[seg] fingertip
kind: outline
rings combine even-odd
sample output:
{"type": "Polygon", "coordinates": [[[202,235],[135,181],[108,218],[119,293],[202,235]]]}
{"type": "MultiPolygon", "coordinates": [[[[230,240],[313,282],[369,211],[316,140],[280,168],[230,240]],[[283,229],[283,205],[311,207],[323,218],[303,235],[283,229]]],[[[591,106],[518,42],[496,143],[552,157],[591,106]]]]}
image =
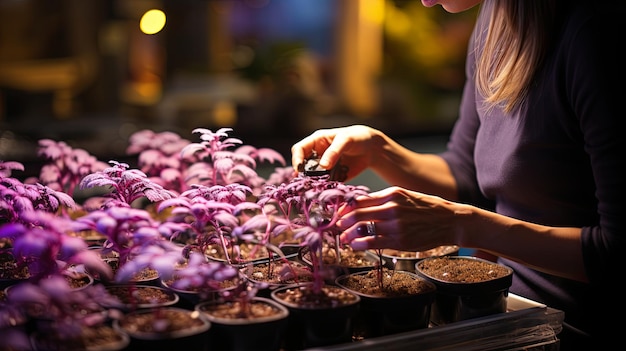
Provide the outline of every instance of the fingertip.
{"type": "Polygon", "coordinates": [[[327,170],[333,167],[331,165],[329,159],[325,157],[322,157],[319,162],[319,165],[323,168],[327,170]]]}
{"type": "Polygon", "coordinates": [[[354,251],[365,251],[369,249],[369,246],[367,241],[361,240],[355,240],[350,243],[350,245],[354,251]]]}
{"type": "Polygon", "coordinates": [[[291,160],[292,166],[294,169],[298,169],[298,168],[303,162],[302,152],[298,150],[292,150],[292,155],[291,160]]]}
{"type": "Polygon", "coordinates": [[[299,171],[303,162],[301,160],[297,159],[292,159],[292,167],[297,171],[299,171]]]}
{"type": "Polygon", "coordinates": [[[319,161],[319,165],[325,169],[329,170],[330,169],[334,166],[334,159],[337,158],[338,153],[333,150],[329,147],[329,148],[325,150],[319,161]]]}

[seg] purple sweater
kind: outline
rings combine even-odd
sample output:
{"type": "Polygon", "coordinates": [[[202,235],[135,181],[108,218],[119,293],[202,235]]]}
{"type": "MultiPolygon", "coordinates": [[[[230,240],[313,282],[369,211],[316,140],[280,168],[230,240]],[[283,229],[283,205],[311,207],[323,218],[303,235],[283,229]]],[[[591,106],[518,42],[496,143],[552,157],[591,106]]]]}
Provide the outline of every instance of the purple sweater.
{"type": "Polygon", "coordinates": [[[501,214],[526,221],[552,226],[582,227],[581,249],[590,283],[586,284],[541,273],[508,260],[500,261],[516,270],[511,292],[564,311],[566,323],[589,333],[596,334],[595,325],[601,332],[610,323],[606,316],[624,305],[624,301],[608,301],[600,289],[616,286],[615,278],[625,277],[626,260],[626,57],[623,52],[626,41],[624,1],[595,2],[562,0],[558,29],[553,33],[555,45],[534,80],[525,108],[513,115],[496,109],[486,113],[479,107],[484,103],[474,84],[475,49],[480,49],[482,39],[479,27],[485,24],[478,20],[469,46],[466,69],[467,78],[458,120],[453,129],[447,151],[442,154],[457,180],[460,200],[493,210],[501,214]]]}

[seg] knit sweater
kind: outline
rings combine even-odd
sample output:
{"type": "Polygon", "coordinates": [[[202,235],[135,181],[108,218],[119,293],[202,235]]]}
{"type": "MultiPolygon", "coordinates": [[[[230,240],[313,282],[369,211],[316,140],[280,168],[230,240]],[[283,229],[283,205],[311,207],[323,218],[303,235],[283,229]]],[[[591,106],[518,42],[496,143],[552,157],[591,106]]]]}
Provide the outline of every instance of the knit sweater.
{"type": "Polygon", "coordinates": [[[607,337],[608,313],[614,313],[620,301],[608,301],[602,290],[617,285],[615,279],[624,276],[626,244],[626,57],[624,53],[626,34],[622,21],[626,21],[626,7],[622,1],[595,2],[574,0],[563,0],[560,5],[557,31],[553,32],[553,46],[537,73],[524,106],[514,113],[506,113],[498,108],[487,110],[474,82],[475,55],[484,40],[484,16],[479,16],[469,45],[466,66],[467,81],[464,88],[459,117],[453,129],[446,151],[442,153],[457,181],[460,200],[493,210],[507,216],[544,225],[582,228],[581,248],[590,284],[582,283],[542,273],[509,260],[499,260],[516,271],[510,292],[541,302],[565,312],[566,324],[598,338],[607,337]]]}

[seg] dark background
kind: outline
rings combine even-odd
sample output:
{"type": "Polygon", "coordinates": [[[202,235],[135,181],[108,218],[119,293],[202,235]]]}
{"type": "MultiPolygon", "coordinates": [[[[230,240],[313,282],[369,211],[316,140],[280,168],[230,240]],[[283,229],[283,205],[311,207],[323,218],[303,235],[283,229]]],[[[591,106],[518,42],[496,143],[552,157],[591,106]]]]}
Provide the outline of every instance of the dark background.
{"type": "Polygon", "coordinates": [[[112,159],[125,160],[128,136],[138,130],[173,131],[192,141],[197,141],[191,131],[198,127],[213,129],[231,126],[234,136],[253,146],[275,148],[288,159],[291,144],[318,128],[364,123],[379,128],[410,146],[423,151],[441,151],[456,115],[464,77],[463,68],[467,41],[476,13],[448,14],[439,7],[425,9],[419,1],[365,0],[23,0],[0,0],[0,159],[22,161],[28,172],[37,172],[36,142],[42,138],[62,140],[75,147],[83,148],[105,161],[112,159]],[[167,23],[161,32],[151,35],[140,33],[139,22],[143,12],[156,7],[166,13],[167,23]]]}

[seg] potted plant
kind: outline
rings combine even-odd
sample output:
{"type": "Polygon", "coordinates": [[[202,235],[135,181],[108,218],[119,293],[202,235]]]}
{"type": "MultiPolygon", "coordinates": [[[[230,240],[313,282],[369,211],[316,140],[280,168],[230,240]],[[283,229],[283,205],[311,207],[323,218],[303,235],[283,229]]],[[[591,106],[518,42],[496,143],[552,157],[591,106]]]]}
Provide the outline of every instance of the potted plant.
{"type": "Polygon", "coordinates": [[[77,219],[73,223],[73,230],[77,231],[88,230],[95,230],[107,238],[103,246],[100,250],[100,255],[115,253],[118,262],[113,283],[119,283],[149,283],[153,285],[159,285],[158,279],[172,274],[175,265],[183,260],[182,249],[168,239],[184,227],[172,222],[162,223],[153,219],[147,211],[123,206],[112,206],[107,208],[90,212],[86,215],[77,219]],[[142,274],[149,273],[147,277],[142,274]]]}
{"type": "MultiPolygon", "coordinates": [[[[174,275],[175,267],[185,261],[181,247],[170,240],[175,234],[188,228],[185,224],[156,220],[147,209],[131,207],[141,198],[156,203],[176,197],[176,193],[167,190],[151,180],[141,171],[129,168],[127,164],[111,161],[112,167],[86,176],[81,182],[82,187],[107,187],[111,191],[103,195],[109,199],[103,203],[102,208],[91,212],[75,220],[74,230],[95,230],[107,236],[102,251],[116,252],[119,257],[119,266],[115,273],[115,283],[133,283],[132,288],[126,289],[128,294],[137,294],[142,285],[137,284],[139,274],[148,270],[155,271],[160,279],[169,279],[174,275]]],[[[114,322],[114,326],[130,335],[130,348],[170,349],[176,347],[204,349],[208,342],[207,335],[211,323],[203,316],[188,310],[167,304],[151,308],[135,309],[114,322]]],[[[148,290],[161,294],[163,290],[145,286],[148,290]]],[[[128,300],[133,300],[131,295],[128,300]]]]}
{"type": "MultiPolygon", "coordinates": [[[[341,275],[355,272],[366,271],[373,269],[381,263],[381,259],[376,254],[369,251],[358,251],[354,250],[348,245],[340,245],[339,249],[335,248],[337,243],[325,243],[322,249],[322,257],[325,266],[335,271],[329,275],[330,281],[333,284],[335,278],[341,275]]],[[[311,257],[308,249],[305,245],[299,252],[299,259],[311,266],[312,264],[311,257]]],[[[385,261],[383,257],[383,265],[385,261]]]]}
{"type": "Polygon", "coordinates": [[[105,193],[101,196],[108,200],[102,206],[131,207],[139,200],[146,199],[151,202],[157,202],[174,197],[176,193],[166,189],[152,180],[144,173],[137,169],[132,169],[128,164],[112,160],[108,162],[112,165],[111,166],[89,174],[82,178],[79,184],[80,189],[86,189],[97,188],[102,189],[105,193]]]}
{"type": "MultiPolygon", "coordinates": [[[[364,298],[337,284],[336,277],[346,271],[337,270],[337,263],[345,264],[348,260],[338,242],[338,209],[348,204],[357,196],[367,195],[369,189],[332,180],[328,172],[303,172],[297,175],[278,153],[270,149],[252,147],[229,135],[232,129],[224,128],[215,131],[199,128],[192,132],[200,136],[201,142],[192,143],[171,133],[156,133],[144,130],[132,135],[128,153],[137,155],[139,169],[131,168],[129,164],[113,161],[104,166],[90,155],[49,140],[41,143],[40,155],[46,156],[46,164],[56,164],[40,174],[39,184],[34,178],[25,183],[11,177],[11,171],[24,170],[22,165],[12,162],[0,162],[0,247],[17,260],[9,269],[27,271],[33,284],[54,275],[44,273],[40,266],[82,269],[102,275],[94,285],[106,288],[123,285],[128,305],[119,307],[126,313],[114,325],[132,331],[130,321],[147,321],[143,324],[170,336],[178,335],[170,327],[199,321],[197,315],[209,322],[208,311],[194,311],[201,301],[149,309],[139,303],[137,274],[149,270],[157,273],[163,288],[169,291],[194,291],[212,309],[223,311],[234,307],[236,319],[252,324],[253,307],[264,298],[277,302],[289,311],[286,338],[281,338],[280,347],[286,350],[329,345],[352,341],[356,311],[364,306],[364,298]],[[256,165],[261,162],[281,164],[266,180],[256,173],[256,165]],[[104,238],[98,250],[89,249],[89,244],[77,233],[93,232],[104,238]],[[107,267],[100,254],[112,254],[119,259],[119,268],[107,267]],[[274,276],[274,281],[261,280],[256,263],[274,276]],[[80,205],[72,198],[77,189],[89,197],[80,205]],[[71,171],[80,176],[62,177],[55,184],[53,175],[71,171]],[[305,255],[308,266],[304,266],[292,256],[294,252],[305,255]],[[161,318],[177,316],[193,317],[187,323],[161,318]],[[57,154],[74,154],[73,158],[60,158],[57,154]],[[181,308],[185,313],[170,311],[171,307],[181,308]],[[54,245],[40,245],[44,238],[54,245]],[[339,258],[339,262],[328,261],[329,257],[339,258]],[[338,321],[344,311],[346,320],[338,321]],[[340,295],[347,300],[333,300],[340,295]]],[[[238,346],[230,341],[224,328],[217,338],[225,348],[238,346]]],[[[381,270],[382,255],[378,251],[370,263],[381,270]]],[[[389,277],[405,277],[400,271],[386,270],[389,277]]],[[[133,343],[148,340],[142,336],[133,336],[133,343]]],[[[217,332],[202,330],[203,338],[217,332]]],[[[150,349],[166,343],[160,338],[150,349]]],[[[373,275],[370,266],[362,276],[373,275]]],[[[276,346],[275,339],[265,344],[276,346]]]]}
{"type": "MultiPolygon", "coordinates": [[[[84,178],[81,184],[85,186],[110,186],[113,190],[110,195],[113,199],[106,202],[103,210],[93,212],[77,220],[85,224],[84,228],[97,228],[107,234],[107,241],[120,255],[120,259],[124,260],[116,277],[126,277],[149,262],[168,263],[169,270],[162,264],[156,268],[160,273],[166,270],[167,279],[162,279],[170,290],[191,289],[201,294],[219,294],[220,298],[236,296],[237,289],[243,282],[247,282],[233,265],[239,257],[237,253],[240,242],[234,240],[231,234],[233,226],[239,224],[239,217],[246,218],[246,212],[259,208],[254,202],[246,201],[252,191],[250,187],[233,181],[237,179],[244,179],[251,184],[259,181],[253,170],[254,157],[249,154],[269,154],[271,150],[261,150],[257,153],[254,148],[248,147],[243,151],[232,151],[226,150],[236,143],[234,139],[220,140],[226,137],[226,129],[215,134],[207,130],[200,130],[204,134],[209,134],[214,138],[205,144],[190,144],[180,152],[188,160],[194,155],[199,155],[195,163],[190,165],[193,173],[186,173],[190,181],[203,181],[191,185],[179,194],[168,194],[161,196],[161,188],[141,171],[131,170],[125,165],[112,162],[114,167],[84,178]],[[129,205],[142,195],[158,203],[157,213],[167,212],[160,222],[151,221],[148,213],[133,210],[129,205]],[[155,243],[163,250],[163,240],[154,240],[159,234],[173,240],[184,231],[189,239],[184,245],[177,245],[178,250],[164,250],[174,255],[154,257],[155,243]],[[205,261],[204,253],[208,244],[217,242],[224,248],[226,253],[235,253],[234,258],[221,263],[205,261]],[[235,281],[234,289],[220,289],[231,279],[235,281]],[[206,146],[211,146],[210,152],[206,154],[201,153],[206,146]],[[228,272],[238,273],[231,276],[228,272]],[[142,260],[143,256],[151,259],[142,260]],[[137,242],[138,238],[144,241],[137,242]]],[[[253,296],[252,291],[246,290],[248,296],[253,296]]]]}
{"type": "Polygon", "coordinates": [[[44,159],[44,164],[42,165],[37,179],[29,179],[28,182],[38,182],[47,187],[66,194],[72,198],[77,196],[79,183],[84,177],[92,173],[105,169],[107,164],[99,160],[84,149],[74,148],[62,141],[56,141],[49,139],[40,139],[38,142],[37,154],[44,159]]]}
{"type": "MultiPolygon", "coordinates": [[[[170,209],[170,214],[168,221],[178,223],[183,223],[188,226],[188,242],[186,246],[186,251],[195,251],[203,253],[231,264],[238,264],[246,261],[249,257],[242,257],[243,253],[240,246],[235,242],[231,240],[231,229],[239,224],[239,216],[247,210],[254,210],[260,208],[256,204],[245,200],[251,191],[250,187],[235,183],[227,185],[215,185],[210,187],[202,185],[196,185],[175,198],[164,201],[158,207],[159,212],[170,209]],[[220,254],[217,258],[212,250],[217,250],[220,254]]],[[[249,256],[251,252],[245,252],[249,256]]]]}
{"type": "Polygon", "coordinates": [[[266,297],[254,296],[246,300],[239,299],[223,301],[218,300],[201,302],[195,306],[195,310],[205,314],[212,324],[211,337],[211,349],[229,351],[244,350],[277,351],[281,350],[283,340],[287,327],[289,312],[287,308],[275,301],[266,297]]]}
{"type": "Polygon", "coordinates": [[[175,282],[179,285],[187,282],[198,287],[198,283],[192,283],[192,279],[200,283],[205,287],[210,285],[210,291],[217,291],[215,299],[205,299],[197,303],[193,308],[206,316],[212,324],[210,335],[211,343],[211,349],[220,350],[244,350],[253,349],[257,350],[278,351],[282,345],[283,335],[286,329],[289,312],[285,307],[270,299],[257,296],[257,292],[266,286],[262,283],[256,283],[249,280],[231,265],[221,262],[200,261],[198,252],[193,254],[190,264],[183,268],[181,274],[187,279],[180,279],[175,282]],[[228,289],[219,289],[221,281],[229,280],[233,283],[228,289]]]}
{"type": "Polygon", "coordinates": [[[165,351],[177,349],[196,351],[204,351],[209,349],[209,338],[208,333],[211,327],[211,323],[203,314],[174,306],[152,308],[135,310],[127,313],[113,322],[113,327],[126,333],[130,336],[129,350],[161,350],[165,351]]]}
{"type": "Polygon", "coordinates": [[[336,279],[337,284],[358,295],[361,300],[358,317],[355,323],[354,336],[356,340],[387,335],[429,327],[431,307],[435,297],[436,288],[434,284],[422,278],[411,272],[387,269],[382,264],[377,267],[367,271],[354,272],[343,275],[336,279]]]}
{"type": "Polygon", "coordinates": [[[254,196],[258,195],[262,191],[266,181],[256,171],[257,162],[263,162],[278,163],[285,167],[286,162],[281,154],[271,148],[258,148],[248,145],[244,145],[240,139],[228,136],[233,128],[221,128],[216,131],[198,127],[191,132],[199,135],[201,141],[197,143],[190,143],[181,150],[181,158],[192,158],[192,165],[188,168],[187,179],[188,184],[213,185],[226,185],[234,183],[250,187],[254,196]]]}
{"type": "Polygon", "coordinates": [[[302,246],[306,247],[310,256],[313,279],[312,283],[281,287],[271,292],[272,298],[287,306],[290,311],[289,338],[284,342],[287,349],[326,345],[350,341],[352,337],[352,320],[356,313],[360,299],[357,295],[337,286],[325,284],[335,273],[335,269],[324,264],[323,249],[325,242],[337,243],[339,234],[335,224],[338,219],[338,209],[351,201],[357,196],[367,194],[367,187],[349,185],[336,181],[331,181],[328,175],[312,176],[298,175],[289,182],[279,185],[268,185],[258,201],[277,224],[272,231],[275,235],[287,230],[294,232],[294,238],[301,238],[302,246]]]}
{"type": "Polygon", "coordinates": [[[0,237],[9,241],[11,248],[11,254],[16,261],[16,267],[26,267],[28,271],[28,280],[35,283],[43,279],[56,275],[62,275],[68,280],[80,286],[93,283],[93,279],[87,271],[97,272],[103,276],[113,276],[110,266],[103,262],[97,254],[87,249],[87,245],[82,239],[69,235],[70,225],[67,218],[55,216],[51,213],[38,210],[26,210],[19,213],[19,221],[12,223],[7,223],[0,226],[0,237]]]}
{"type": "Polygon", "coordinates": [[[252,282],[266,287],[257,292],[259,295],[265,297],[271,297],[271,292],[277,288],[285,286],[312,282],[313,278],[313,274],[309,266],[297,260],[293,259],[278,258],[273,260],[269,259],[262,261],[252,262],[247,264],[241,268],[241,272],[252,282]]]}
{"type": "Polygon", "coordinates": [[[121,305],[125,311],[131,311],[141,309],[171,306],[177,306],[180,300],[179,295],[175,292],[160,286],[137,284],[114,284],[105,286],[110,295],[118,299],[116,305],[119,309],[121,305]]]}
{"type": "Polygon", "coordinates": [[[62,276],[54,275],[35,282],[24,282],[13,286],[7,291],[6,304],[0,308],[0,336],[12,330],[13,336],[5,341],[19,349],[23,348],[24,339],[29,339],[29,349],[40,350],[66,350],[70,349],[93,350],[124,350],[128,345],[130,340],[127,334],[113,328],[111,323],[122,315],[120,311],[112,307],[116,302],[101,285],[92,285],[76,290],[62,276]],[[9,320],[14,322],[10,327],[1,323],[9,320]]]}
{"type": "MultiPolygon", "coordinates": [[[[80,347],[87,349],[98,340],[93,338],[96,329],[108,335],[114,334],[104,320],[116,314],[91,300],[102,301],[110,300],[100,287],[92,287],[93,279],[86,273],[87,269],[105,276],[112,276],[112,270],[95,253],[87,250],[88,246],[81,238],[71,235],[71,218],[57,215],[60,206],[71,206],[74,202],[68,195],[39,184],[24,184],[14,178],[7,177],[6,162],[0,187],[5,195],[0,201],[5,220],[0,226],[0,238],[15,263],[11,271],[27,272],[22,279],[5,288],[6,295],[0,313],[0,334],[11,334],[11,343],[23,344],[25,338],[31,338],[34,349],[62,349],[80,347]]],[[[116,335],[115,350],[123,346],[124,336],[116,335]]],[[[13,163],[12,169],[21,169],[13,163]]]]}
{"type": "Polygon", "coordinates": [[[437,286],[437,292],[431,315],[431,322],[438,325],[446,324],[477,317],[506,312],[508,290],[512,283],[512,269],[498,263],[470,256],[443,256],[426,258],[416,263],[416,273],[437,286]]]}
{"type": "Polygon", "coordinates": [[[137,163],[139,170],[146,174],[149,179],[164,188],[179,194],[189,188],[186,178],[188,168],[192,164],[191,160],[182,157],[181,150],[191,142],[172,132],[167,131],[161,132],[156,132],[147,129],[143,129],[132,134],[129,138],[129,144],[126,150],[128,155],[137,157],[137,163]]]}

